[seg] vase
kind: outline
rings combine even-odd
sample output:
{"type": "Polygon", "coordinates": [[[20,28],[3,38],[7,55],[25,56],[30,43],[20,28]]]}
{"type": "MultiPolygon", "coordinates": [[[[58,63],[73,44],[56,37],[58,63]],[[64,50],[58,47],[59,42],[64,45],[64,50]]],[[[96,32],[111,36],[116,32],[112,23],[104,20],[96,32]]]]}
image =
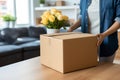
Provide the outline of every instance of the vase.
{"type": "Polygon", "coordinates": [[[40,4],[40,7],[44,7],[46,5],[44,4],[40,4]]]}
{"type": "Polygon", "coordinates": [[[5,22],[5,27],[9,28],[10,26],[10,21],[5,21],[4,24],[5,22]]]}
{"type": "Polygon", "coordinates": [[[47,34],[59,33],[60,31],[60,29],[47,29],[47,34]]]}
{"type": "Polygon", "coordinates": [[[15,21],[11,21],[10,24],[11,25],[8,27],[13,28],[15,27],[15,21]]]}

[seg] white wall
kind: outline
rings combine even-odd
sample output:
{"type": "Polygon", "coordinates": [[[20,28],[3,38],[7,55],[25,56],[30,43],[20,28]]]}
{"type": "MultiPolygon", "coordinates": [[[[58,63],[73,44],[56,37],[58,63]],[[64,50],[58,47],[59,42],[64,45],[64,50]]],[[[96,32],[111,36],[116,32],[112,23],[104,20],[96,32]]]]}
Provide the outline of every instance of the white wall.
{"type": "MultiPolygon", "coordinates": [[[[80,2],[80,0],[62,0],[65,1],[66,6],[67,5],[74,5],[74,3],[77,4],[81,3],[80,2]]],[[[46,0],[46,2],[54,2],[58,0],[56,0],[46,0]]]]}

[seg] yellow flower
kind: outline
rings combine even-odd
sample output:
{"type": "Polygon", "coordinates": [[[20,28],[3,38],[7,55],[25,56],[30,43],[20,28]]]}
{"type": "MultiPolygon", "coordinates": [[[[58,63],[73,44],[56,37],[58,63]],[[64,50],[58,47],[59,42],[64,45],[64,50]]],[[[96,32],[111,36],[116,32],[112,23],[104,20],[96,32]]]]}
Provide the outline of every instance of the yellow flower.
{"type": "Polygon", "coordinates": [[[57,12],[55,15],[56,17],[63,14],[60,14],[62,13],[57,12]]]}
{"type": "Polygon", "coordinates": [[[50,15],[48,14],[46,15],[42,15],[41,17],[42,19],[47,18],[47,20],[50,15]]]}
{"type": "Polygon", "coordinates": [[[53,8],[50,10],[51,14],[54,14],[52,15],[56,14],[57,10],[54,8],[53,8]]]}
{"type": "Polygon", "coordinates": [[[63,13],[62,12],[58,10],[57,12],[59,13],[63,13]]]}
{"type": "Polygon", "coordinates": [[[51,15],[50,11],[46,11],[42,14],[45,15],[51,15]]]}
{"type": "MultiPolygon", "coordinates": [[[[41,17],[42,19],[41,23],[44,25],[46,25],[47,28],[49,28],[49,26],[52,26],[52,28],[56,28],[57,25],[59,29],[61,24],[62,25],[64,25],[64,20],[68,20],[68,17],[62,14],[62,12],[54,8],[50,9],[49,11],[45,11],[41,17]],[[56,25],[55,21],[57,17],[57,19],[58,23],[56,25]],[[51,25],[51,23],[52,23],[52,24],[51,25]],[[55,24],[54,25],[54,23],[55,23],[55,24]]],[[[61,27],[62,27],[63,26],[61,26],[61,27]]]]}
{"type": "Polygon", "coordinates": [[[63,16],[63,20],[68,20],[68,16],[63,16]]]}
{"type": "Polygon", "coordinates": [[[53,13],[53,15],[57,13],[55,12],[51,12],[52,15],[53,13]]]}
{"type": "Polygon", "coordinates": [[[41,16],[42,20],[43,19],[47,17],[44,15],[41,16]]]}
{"type": "Polygon", "coordinates": [[[57,12],[58,10],[54,8],[53,8],[49,11],[52,12],[57,12]]]}
{"type": "Polygon", "coordinates": [[[63,15],[58,15],[57,18],[59,21],[65,20],[63,18],[63,15]]]}
{"type": "Polygon", "coordinates": [[[50,22],[54,22],[55,21],[55,17],[52,15],[51,14],[48,18],[50,22]]]}
{"type": "Polygon", "coordinates": [[[50,10],[51,14],[55,15],[56,13],[60,13],[62,12],[54,8],[53,8],[50,10]]]}
{"type": "Polygon", "coordinates": [[[43,18],[41,22],[42,24],[47,25],[48,23],[48,19],[47,18],[43,18]]]}

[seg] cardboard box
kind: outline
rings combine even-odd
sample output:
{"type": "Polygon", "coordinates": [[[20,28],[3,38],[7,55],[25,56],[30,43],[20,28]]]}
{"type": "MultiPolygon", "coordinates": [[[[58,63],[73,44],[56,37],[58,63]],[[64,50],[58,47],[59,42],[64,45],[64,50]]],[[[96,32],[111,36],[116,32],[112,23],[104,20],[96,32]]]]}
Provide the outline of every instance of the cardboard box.
{"type": "Polygon", "coordinates": [[[65,1],[58,0],[57,2],[56,0],[56,4],[55,2],[56,6],[65,6],[65,1]]]}
{"type": "Polygon", "coordinates": [[[66,32],[68,33],[63,33],[49,34],[45,34],[40,36],[41,42],[41,47],[40,45],[41,51],[41,57],[40,55],[41,60],[41,64],[42,64],[49,67],[62,73],[65,73],[77,70],[91,67],[96,66],[98,62],[97,61],[97,38],[96,36],[91,34],[87,34],[72,32],[66,32]]]}
{"type": "Polygon", "coordinates": [[[37,25],[41,24],[41,20],[43,19],[40,18],[36,18],[36,25],[37,25]]]}

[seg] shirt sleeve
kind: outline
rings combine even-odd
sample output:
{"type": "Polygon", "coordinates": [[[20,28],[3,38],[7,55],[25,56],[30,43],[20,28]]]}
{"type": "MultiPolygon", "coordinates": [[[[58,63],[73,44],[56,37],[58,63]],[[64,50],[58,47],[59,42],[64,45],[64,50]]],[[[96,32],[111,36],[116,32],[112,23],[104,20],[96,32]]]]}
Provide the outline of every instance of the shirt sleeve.
{"type": "Polygon", "coordinates": [[[120,0],[117,0],[116,7],[116,16],[115,21],[116,21],[120,23],[120,0]]]}
{"type": "Polygon", "coordinates": [[[81,13],[78,17],[80,20],[82,17],[81,13]]]}

